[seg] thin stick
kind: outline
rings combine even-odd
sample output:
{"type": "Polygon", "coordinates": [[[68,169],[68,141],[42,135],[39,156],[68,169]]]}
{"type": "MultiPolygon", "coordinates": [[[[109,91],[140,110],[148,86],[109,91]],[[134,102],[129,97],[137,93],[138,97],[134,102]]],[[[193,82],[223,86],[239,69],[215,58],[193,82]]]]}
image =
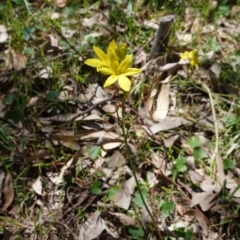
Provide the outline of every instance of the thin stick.
{"type": "Polygon", "coordinates": [[[172,23],[174,19],[174,15],[168,15],[166,16],[165,16],[160,20],[159,27],[157,34],[157,35],[151,49],[150,54],[150,59],[154,59],[156,56],[162,52],[165,52],[166,47],[168,43],[168,39],[170,34],[170,28],[172,23]]]}

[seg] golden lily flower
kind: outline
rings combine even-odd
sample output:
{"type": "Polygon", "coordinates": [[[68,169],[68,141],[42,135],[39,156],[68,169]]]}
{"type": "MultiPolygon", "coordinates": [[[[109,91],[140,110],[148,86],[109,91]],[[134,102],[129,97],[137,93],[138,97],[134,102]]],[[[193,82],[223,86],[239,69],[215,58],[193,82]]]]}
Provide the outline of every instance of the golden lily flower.
{"type": "Polygon", "coordinates": [[[132,61],[132,55],[127,55],[127,44],[117,45],[114,39],[109,44],[106,54],[99,48],[94,46],[93,49],[98,58],[87,59],[84,63],[92,67],[96,67],[99,72],[106,75],[110,75],[104,83],[104,87],[108,87],[116,82],[118,82],[119,87],[125,91],[129,91],[131,86],[131,82],[128,76],[136,75],[141,72],[141,69],[135,68],[130,68],[132,61]]]}
{"type": "Polygon", "coordinates": [[[198,52],[195,48],[195,50],[191,51],[190,52],[186,51],[182,54],[180,54],[180,58],[184,60],[188,60],[191,66],[198,68],[200,61],[198,56],[198,52]]]}

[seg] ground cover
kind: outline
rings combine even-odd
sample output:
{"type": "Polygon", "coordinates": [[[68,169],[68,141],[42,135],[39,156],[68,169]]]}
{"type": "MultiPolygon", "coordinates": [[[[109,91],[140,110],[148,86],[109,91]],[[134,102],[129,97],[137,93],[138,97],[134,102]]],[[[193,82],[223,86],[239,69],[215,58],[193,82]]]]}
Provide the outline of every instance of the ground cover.
{"type": "Polygon", "coordinates": [[[2,239],[75,239],[79,240],[106,239],[238,239],[240,234],[239,213],[240,136],[239,132],[240,28],[240,2],[223,0],[218,1],[186,0],[172,1],[73,1],[58,0],[50,1],[4,0],[0,5],[0,209],[0,234],[2,239]]]}

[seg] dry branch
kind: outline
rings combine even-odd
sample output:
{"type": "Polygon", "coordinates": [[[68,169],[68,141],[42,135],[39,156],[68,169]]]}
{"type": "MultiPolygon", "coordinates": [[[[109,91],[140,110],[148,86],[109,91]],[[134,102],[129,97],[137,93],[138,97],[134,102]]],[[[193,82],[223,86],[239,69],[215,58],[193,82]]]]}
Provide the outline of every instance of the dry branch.
{"type": "Polygon", "coordinates": [[[165,16],[160,20],[159,27],[156,38],[155,39],[150,52],[150,60],[153,59],[160,54],[160,53],[165,52],[166,46],[167,46],[170,33],[170,28],[172,23],[174,19],[174,15],[168,15],[166,16],[165,16]]]}

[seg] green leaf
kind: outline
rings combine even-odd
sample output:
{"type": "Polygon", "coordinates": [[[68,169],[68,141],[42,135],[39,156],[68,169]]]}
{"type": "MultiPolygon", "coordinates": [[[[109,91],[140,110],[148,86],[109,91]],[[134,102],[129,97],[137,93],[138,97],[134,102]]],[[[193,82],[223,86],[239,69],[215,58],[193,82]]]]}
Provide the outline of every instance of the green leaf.
{"type": "Polygon", "coordinates": [[[238,116],[234,114],[230,114],[229,116],[225,117],[224,116],[224,120],[223,118],[225,125],[226,123],[226,127],[234,127],[239,128],[240,126],[240,120],[238,116]]]}
{"type": "Polygon", "coordinates": [[[101,194],[101,190],[100,185],[101,187],[101,182],[100,181],[97,181],[93,182],[93,183],[91,187],[91,190],[93,194],[97,194],[95,195],[101,194]]]}
{"type": "Polygon", "coordinates": [[[234,166],[234,161],[232,159],[228,158],[227,158],[223,160],[223,165],[225,170],[232,169],[234,169],[235,165],[234,166]]]}
{"type": "Polygon", "coordinates": [[[120,188],[121,187],[116,185],[111,187],[108,189],[108,197],[109,199],[113,199],[118,191],[119,191],[120,188]]]}
{"type": "Polygon", "coordinates": [[[187,143],[193,148],[199,147],[200,145],[200,140],[199,136],[194,136],[192,137],[187,139],[187,143]]]}
{"type": "Polygon", "coordinates": [[[20,122],[22,115],[17,109],[12,109],[14,110],[11,110],[5,113],[4,118],[7,120],[12,120],[15,124],[16,122],[16,124],[20,122]]]}
{"type": "Polygon", "coordinates": [[[204,149],[198,148],[200,149],[194,149],[193,154],[195,160],[200,160],[207,157],[207,155],[204,149]]]}
{"type": "Polygon", "coordinates": [[[230,11],[230,7],[226,5],[220,5],[218,9],[219,15],[224,15],[225,16],[229,15],[230,11]]]}
{"type": "Polygon", "coordinates": [[[67,7],[69,6],[66,7],[62,9],[62,13],[65,15],[69,15],[70,16],[74,14],[75,12],[76,14],[76,11],[74,7],[67,7]]]}
{"type": "Polygon", "coordinates": [[[11,0],[14,2],[18,5],[20,6],[24,6],[25,5],[24,0],[11,0]]]}
{"type": "Polygon", "coordinates": [[[143,228],[141,227],[139,228],[134,228],[136,229],[132,228],[129,228],[129,233],[136,238],[140,238],[144,237],[145,234],[143,228]]]}
{"type": "Polygon", "coordinates": [[[187,170],[187,168],[185,164],[186,162],[185,158],[181,157],[177,159],[175,164],[174,167],[178,172],[186,172],[187,170]]]}
{"type": "Polygon", "coordinates": [[[27,41],[31,38],[31,34],[35,32],[35,28],[33,27],[24,27],[26,28],[22,29],[22,35],[23,39],[27,41]]]}
{"type": "Polygon", "coordinates": [[[101,147],[99,146],[95,146],[91,147],[89,150],[88,148],[88,153],[90,157],[92,160],[96,160],[99,156],[101,152],[101,147]]]}
{"type": "Polygon", "coordinates": [[[208,44],[211,50],[213,50],[215,52],[219,51],[220,47],[220,46],[215,39],[211,38],[210,40],[209,38],[208,44]]]}
{"type": "Polygon", "coordinates": [[[183,228],[178,228],[173,231],[175,235],[184,239],[185,240],[192,240],[194,239],[194,235],[193,232],[187,231],[183,228]]]}
{"type": "Polygon", "coordinates": [[[8,94],[4,97],[4,101],[6,104],[10,104],[13,103],[13,102],[15,98],[15,94],[14,93],[10,93],[8,94]]]}
{"type": "Polygon", "coordinates": [[[60,93],[59,91],[48,91],[45,97],[46,97],[47,100],[52,101],[57,98],[59,97],[60,93]]]}
{"type": "MultiPolygon", "coordinates": [[[[142,207],[144,205],[140,194],[139,191],[137,191],[135,192],[135,196],[133,200],[133,201],[135,204],[136,205],[142,207]]],[[[143,188],[142,187],[141,191],[144,199],[146,200],[148,197],[148,193],[147,189],[143,188]]]]}
{"type": "Polygon", "coordinates": [[[32,56],[34,53],[34,48],[27,47],[24,49],[24,53],[27,55],[32,56]]]}
{"type": "Polygon", "coordinates": [[[158,207],[159,207],[160,210],[164,217],[169,217],[170,213],[174,210],[174,203],[162,200],[161,201],[158,207]]]}

